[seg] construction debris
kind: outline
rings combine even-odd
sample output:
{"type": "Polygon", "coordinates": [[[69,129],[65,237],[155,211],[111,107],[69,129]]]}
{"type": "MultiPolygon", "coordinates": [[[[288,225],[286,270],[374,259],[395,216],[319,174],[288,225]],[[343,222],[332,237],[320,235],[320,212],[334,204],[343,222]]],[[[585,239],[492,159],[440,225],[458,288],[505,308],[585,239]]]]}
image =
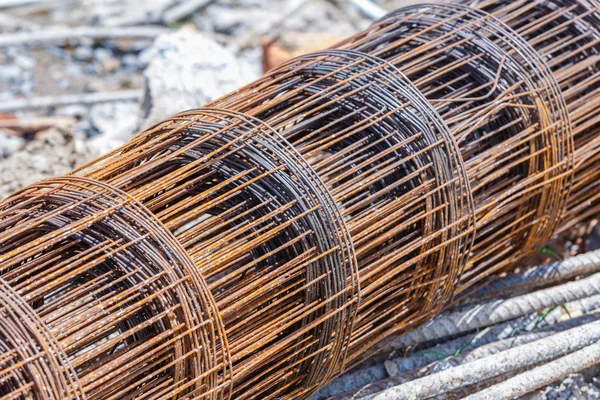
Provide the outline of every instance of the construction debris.
{"type": "Polygon", "coordinates": [[[23,99],[4,102],[0,105],[0,112],[27,110],[29,109],[55,107],[79,104],[90,104],[107,102],[124,101],[130,100],[137,101],[141,99],[143,93],[139,90],[127,90],[129,91],[110,92],[92,93],[42,97],[36,97],[28,99],[23,99]]]}
{"type": "Polygon", "coordinates": [[[4,198],[18,190],[24,185],[55,176],[65,174],[84,161],[89,160],[101,154],[93,149],[88,147],[81,139],[77,139],[76,134],[67,126],[56,126],[38,134],[38,139],[25,144],[24,140],[19,142],[20,146],[16,149],[11,150],[12,154],[4,159],[0,160],[0,197],[4,198]]]}
{"type": "Polygon", "coordinates": [[[237,60],[232,52],[227,50],[210,38],[198,33],[183,31],[159,36],[144,56],[149,62],[144,72],[145,79],[142,112],[146,127],[152,125],[169,116],[180,111],[199,107],[251,81],[254,77],[244,63],[237,60]]]}
{"type": "Polygon", "coordinates": [[[342,40],[343,36],[309,33],[295,33],[291,34],[283,34],[278,37],[273,37],[267,36],[263,38],[263,73],[293,58],[323,49],[334,45],[342,40]]]}
{"type": "Polygon", "coordinates": [[[5,47],[21,45],[34,46],[34,45],[47,44],[62,45],[86,39],[144,39],[153,38],[161,34],[169,32],[165,28],[159,27],[129,27],[109,28],[81,27],[79,28],[59,28],[22,33],[6,34],[0,36],[0,47],[5,47]]]}
{"type": "MultiPolygon", "coordinates": [[[[555,379],[566,377],[569,373],[578,372],[597,363],[600,358],[600,320],[526,344],[484,358],[476,361],[405,383],[401,385],[381,390],[384,382],[380,382],[376,389],[381,389],[380,393],[369,395],[361,392],[361,398],[368,400],[404,399],[425,398],[435,396],[477,383],[484,377],[488,379],[546,361],[550,361],[560,356],[567,354],[567,356],[541,367],[547,374],[542,376],[549,377],[553,375],[557,375],[555,379]],[[584,352],[588,355],[578,365],[576,355],[584,352]],[[582,351],[572,354],[568,354],[577,350],[582,351]]],[[[554,380],[546,381],[542,379],[538,381],[529,380],[528,384],[523,386],[529,376],[521,376],[485,390],[481,393],[474,394],[472,398],[495,398],[511,399],[549,383],[554,380]],[[522,386],[515,386],[518,381],[522,386]]],[[[385,384],[390,384],[396,378],[390,378],[385,384]]]]}

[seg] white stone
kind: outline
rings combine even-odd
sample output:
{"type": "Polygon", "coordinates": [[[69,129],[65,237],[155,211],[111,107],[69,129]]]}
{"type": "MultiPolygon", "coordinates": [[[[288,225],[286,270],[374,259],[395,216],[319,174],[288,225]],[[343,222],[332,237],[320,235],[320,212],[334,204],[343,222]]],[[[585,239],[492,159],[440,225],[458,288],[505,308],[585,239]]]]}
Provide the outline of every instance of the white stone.
{"type": "Polygon", "coordinates": [[[101,152],[107,152],[127,142],[135,134],[139,127],[139,105],[134,102],[112,102],[97,104],[90,108],[89,118],[92,128],[99,134],[90,139],[90,144],[95,147],[101,152]]]}
{"type": "Polygon", "coordinates": [[[186,31],[179,32],[159,36],[144,56],[149,62],[144,74],[144,96],[142,110],[145,121],[142,127],[147,127],[173,114],[193,108],[200,107],[213,100],[244,85],[257,77],[251,68],[236,58],[234,54],[206,36],[198,33],[186,31]]]}
{"type": "Polygon", "coordinates": [[[0,130],[0,159],[7,158],[9,157],[23,147],[26,141],[21,137],[17,136],[13,136],[7,135],[4,131],[0,130]]]}

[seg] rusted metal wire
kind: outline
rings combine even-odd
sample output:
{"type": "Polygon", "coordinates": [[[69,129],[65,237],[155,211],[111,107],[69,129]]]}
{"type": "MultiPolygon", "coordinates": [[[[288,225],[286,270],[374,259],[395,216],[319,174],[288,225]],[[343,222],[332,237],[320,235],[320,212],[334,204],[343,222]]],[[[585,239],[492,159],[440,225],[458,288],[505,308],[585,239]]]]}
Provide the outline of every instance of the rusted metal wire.
{"type": "MultiPolygon", "coordinates": [[[[28,187],[3,204],[1,215],[1,236],[0,279],[5,292],[4,313],[28,328],[27,336],[34,356],[18,355],[20,342],[16,337],[4,339],[15,355],[4,362],[2,371],[19,369],[23,384],[32,398],[62,398],[119,399],[143,387],[147,398],[159,397],[163,393],[182,394],[202,393],[208,388],[222,392],[230,367],[222,362],[227,358],[215,307],[200,274],[181,247],[152,214],[128,195],[101,182],[81,177],[66,177],[45,181],[28,187]],[[55,358],[44,362],[61,363],[51,374],[34,364],[51,356],[55,358]],[[48,387],[56,387],[56,391],[48,393],[48,387]],[[46,385],[44,379],[51,379],[52,385],[46,385]]],[[[3,394],[24,389],[12,385],[3,394]]]]}
{"type": "MultiPolygon", "coordinates": [[[[579,192],[589,186],[597,152],[594,126],[599,105],[578,103],[596,90],[583,57],[596,46],[595,32],[580,38],[579,23],[567,24],[569,35],[538,40],[543,25],[530,24],[528,2],[519,2],[508,11],[446,4],[414,6],[391,13],[363,32],[328,50],[298,57],[268,72],[263,78],[200,109],[182,112],[137,135],[130,143],[62,177],[31,185],[0,204],[0,393],[8,398],[87,399],[306,398],[344,370],[358,363],[392,336],[423,324],[449,303],[453,296],[537,251],[558,228],[565,210],[582,218],[596,198],[579,192]],[[566,206],[576,165],[575,192],[566,206]]],[[[563,2],[535,2],[534,21],[559,15],[563,2]]],[[[594,11],[563,5],[597,29],[594,11]]],[[[597,293],[597,278],[588,278],[584,283],[597,293]]],[[[552,28],[562,33],[563,22],[557,18],[552,28]]]]}
{"type": "Polygon", "coordinates": [[[600,209],[599,179],[600,175],[599,163],[600,101],[600,2],[596,0],[554,0],[550,1],[536,0],[499,1],[483,0],[461,0],[452,2],[458,2],[482,9],[501,19],[538,51],[552,71],[561,88],[567,104],[573,128],[573,135],[575,143],[575,180],[570,197],[568,208],[562,223],[561,230],[566,230],[578,223],[596,215],[600,209]]]}
{"type": "Polygon", "coordinates": [[[85,175],[121,188],[147,207],[175,236],[187,252],[209,287],[223,324],[234,372],[232,379],[235,398],[275,395],[284,381],[295,390],[305,390],[340,368],[357,304],[357,288],[355,264],[351,241],[335,205],[315,174],[291,148],[283,143],[272,129],[252,118],[239,113],[212,109],[199,109],[177,115],[136,138],[130,145],[79,171],[85,175]]]}
{"type": "Polygon", "coordinates": [[[311,399],[321,400],[349,393],[355,393],[363,387],[367,387],[371,384],[389,377],[388,368],[392,363],[391,368],[395,369],[397,373],[401,373],[413,370],[419,370],[428,365],[455,353],[459,350],[473,346],[480,346],[510,337],[512,332],[516,332],[520,328],[538,320],[538,315],[519,318],[487,328],[474,335],[465,335],[452,340],[447,340],[433,347],[426,345],[413,348],[410,355],[401,356],[407,352],[399,352],[383,353],[358,367],[345,373],[328,384],[311,399]]]}
{"type": "Polygon", "coordinates": [[[455,138],[466,166],[476,210],[476,237],[471,256],[459,288],[459,292],[488,275],[506,267],[533,253],[550,238],[564,209],[570,185],[573,147],[568,113],[557,84],[549,68],[525,40],[489,14],[458,5],[441,4],[409,6],[389,14],[366,31],[341,43],[338,47],[355,49],[382,57],[398,67],[422,92],[445,120],[455,138]]]}
{"type": "Polygon", "coordinates": [[[349,363],[392,331],[397,332],[403,324],[416,322],[436,313],[449,299],[469,251],[473,228],[473,211],[464,169],[452,138],[439,116],[410,82],[395,68],[383,60],[354,51],[333,50],[300,57],[269,72],[259,81],[215,102],[217,106],[237,110],[259,118],[279,132],[309,161],[331,192],[343,215],[353,240],[358,262],[361,301],[350,346],[349,363]]]}
{"type": "MultiPolygon", "coordinates": [[[[411,355],[405,356],[404,349],[395,350],[390,354],[384,353],[368,362],[375,364],[360,367],[348,372],[326,385],[313,399],[318,400],[357,390],[393,375],[407,372],[414,380],[418,370],[418,376],[422,376],[434,366],[436,370],[443,366],[450,367],[471,361],[473,354],[482,354],[486,356],[495,352],[503,351],[523,341],[537,340],[548,335],[600,319],[600,315],[596,312],[600,298],[599,294],[590,297],[565,304],[563,309],[559,307],[544,316],[542,321],[539,314],[534,313],[527,317],[519,317],[478,331],[475,335],[469,334],[450,340],[442,340],[441,344],[431,347],[431,341],[418,345],[411,350],[411,355]],[[561,318],[565,308],[574,315],[583,314],[582,316],[556,323],[556,318],[561,318]],[[533,332],[512,337],[515,333],[530,330],[534,327],[538,328],[533,332]],[[438,361],[445,357],[450,357],[443,361],[438,361]]],[[[503,295],[512,297],[522,294],[514,289],[523,286],[529,290],[537,288],[534,284],[546,279],[547,285],[559,283],[564,280],[587,275],[596,268],[598,251],[592,251],[558,262],[532,268],[522,273],[515,273],[490,284],[473,296],[484,299],[491,294],[498,293],[504,287],[503,295]],[[491,286],[492,293],[484,291],[491,286]]],[[[471,316],[480,312],[484,318],[487,310],[480,305],[471,307],[471,316]]],[[[437,330],[438,326],[433,323],[429,330],[437,330]]],[[[450,332],[452,337],[457,332],[450,332]]],[[[536,302],[537,297],[530,301],[536,302]]]]}

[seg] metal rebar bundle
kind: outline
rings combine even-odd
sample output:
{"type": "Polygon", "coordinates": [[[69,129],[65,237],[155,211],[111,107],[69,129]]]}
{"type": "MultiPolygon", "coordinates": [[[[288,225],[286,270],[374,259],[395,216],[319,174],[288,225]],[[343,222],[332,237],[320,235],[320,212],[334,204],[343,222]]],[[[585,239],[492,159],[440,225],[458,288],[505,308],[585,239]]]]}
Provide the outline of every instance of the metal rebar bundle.
{"type": "Polygon", "coordinates": [[[3,399],[91,399],[305,398],[391,337],[424,323],[446,306],[454,296],[493,273],[507,268],[538,250],[560,228],[590,216],[596,208],[595,175],[600,163],[598,143],[597,64],[585,64],[598,48],[598,4],[582,0],[477,4],[479,9],[447,4],[415,6],[392,12],[365,31],[328,50],[298,57],[268,72],[263,78],[200,109],[182,112],[137,135],[130,143],[64,176],[31,185],[0,204],[0,394],[3,399]],[[539,36],[549,30],[542,23],[552,24],[557,36],[539,36]]]}

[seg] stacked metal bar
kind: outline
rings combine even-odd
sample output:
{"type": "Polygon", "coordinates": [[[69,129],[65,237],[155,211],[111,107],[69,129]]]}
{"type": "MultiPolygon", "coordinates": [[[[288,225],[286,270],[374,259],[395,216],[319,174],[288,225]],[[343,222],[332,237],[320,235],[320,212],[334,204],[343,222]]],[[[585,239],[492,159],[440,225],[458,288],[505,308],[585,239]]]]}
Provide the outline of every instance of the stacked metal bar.
{"type": "MultiPolygon", "coordinates": [[[[65,176],[31,185],[0,204],[0,394],[8,398],[85,399],[306,398],[393,335],[416,327],[440,311],[459,292],[537,251],[558,227],[567,204],[573,215],[583,215],[594,196],[576,195],[567,203],[576,160],[575,193],[586,193],[595,163],[595,105],[580,105],[583,86],[591,98],[589,73],[576,49],[551,66],[524,38],[535,42],[537,36],[522,36],[485,11],[458,5],[425,5],[399,10],[331,50],[298,57],[267,73],[263,78],[202,108],[183,112],[144,132],[123,147],[65,176]],[[575,121],[575,149],[570,117],[575,121]]],[[[572,45],[586,53],[598,43],[577,45],[576,36],[540,46],[554,49],[572,45]]],[[[554,13],[557,2],[545,2],[536,18],[554,13]]]]}

